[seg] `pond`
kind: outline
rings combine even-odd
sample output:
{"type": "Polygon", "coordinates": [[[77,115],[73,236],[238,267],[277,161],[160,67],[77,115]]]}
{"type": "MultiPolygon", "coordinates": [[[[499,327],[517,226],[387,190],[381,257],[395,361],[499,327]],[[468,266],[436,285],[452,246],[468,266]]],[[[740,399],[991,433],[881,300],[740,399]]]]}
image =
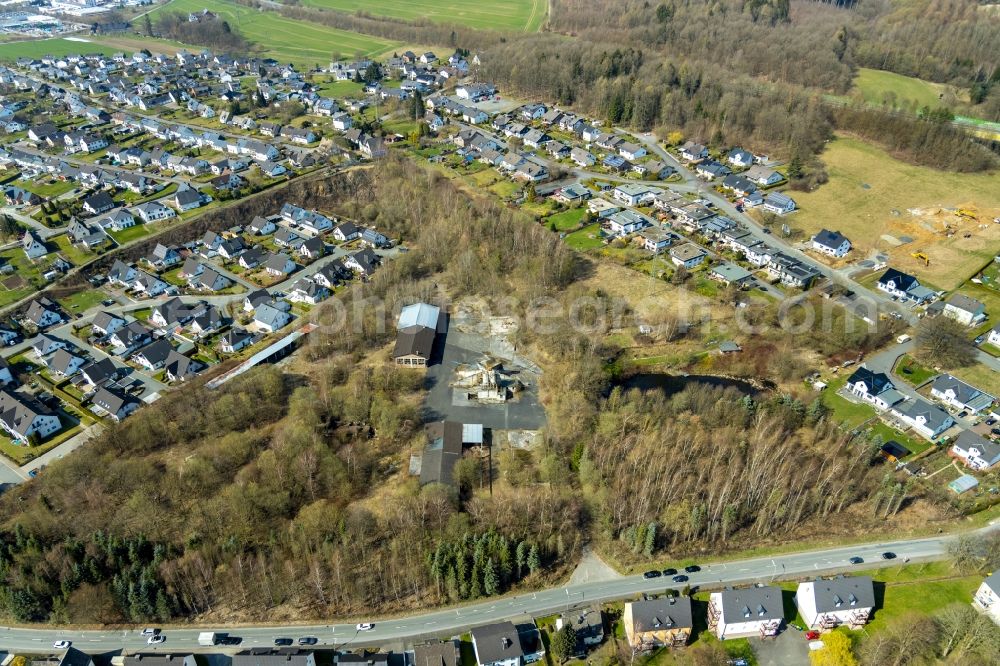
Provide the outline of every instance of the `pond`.
{"type": "Polygon", "coordinates": [[[750,395],[756,395],[767,389],[771,388],[768,381],[763,386],[758,382],[714,375],[678,375],[663,373],[639,373],[622,379],[616,384],[626,389],[637,388],[643,391],[654,390],[662,391],[668,397],[681,391],[691,384],[696,384],[724,388],[733,388],[743,394],[750,395]]]}

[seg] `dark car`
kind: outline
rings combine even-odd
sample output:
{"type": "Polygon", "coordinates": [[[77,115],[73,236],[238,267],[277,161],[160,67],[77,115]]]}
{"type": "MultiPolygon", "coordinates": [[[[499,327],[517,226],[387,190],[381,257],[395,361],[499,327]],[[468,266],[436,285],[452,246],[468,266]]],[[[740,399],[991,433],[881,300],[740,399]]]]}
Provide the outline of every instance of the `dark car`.
{"type": "Polygon", "coordinates": [[[290,646],[294,643],[292,638],[277,638],[273,640],[275,646],[290,646]]]}
{"type": "Polygon", "coordinates": [[[864,561],[863,557],[855,556],[849,559],[850,564],[862,564],[864,561]]]}
{"type": "Polygon", "coordinates": [[[318,638],[314,637],[301,637],[297,640],[299,645],[316,645],[318,642],[318,638]]]}
{"type": "Polygon", "coordinates": [[[688,580],[688,576],[687,576],[683,574],[681,574],[673,576],[672,580],[675,582],[679,583],[684,582],[688,580]]]}
{"type": "Polygon", "coordinates": [[[881,555],[882,559],[889,560],[895,559],[897,556],[895,553],[891,552],[883,552],[881,555]]]}
{"type": "Polygon", "coordinates": [[[662,572],[664,576],[672,576],[676,574],[677,574],[677,570],[674,568],[668,568],[663,570],[663,572],[662,572]]]}
{"type": "Polygon", "coordinates": [[[684,571],[688,573],[693,573],[698,572],[701,570],[700,566],[696,565],[689,565],[684,568],[684,571]]]}
{"type": "Polygon", "coordinates": [[[657,578],[661,576],[661,572],[657,570],[651,570],[643,573],[643,578],[648,579],[657,578]]]}
{"type": "Polygon", "coordinates": [[[992,428],[991,430],[991,434],[1000,436],[1000,428],[992,428]]]}

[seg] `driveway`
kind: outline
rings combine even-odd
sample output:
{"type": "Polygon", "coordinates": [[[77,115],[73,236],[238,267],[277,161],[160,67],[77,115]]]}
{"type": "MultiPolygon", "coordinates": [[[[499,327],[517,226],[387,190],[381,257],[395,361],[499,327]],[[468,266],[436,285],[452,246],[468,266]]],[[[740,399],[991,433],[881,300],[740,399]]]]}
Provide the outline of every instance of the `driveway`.
{"type": "Polygon", "coordinates": [[[809,666],[810,662],[808,655],[809,649],[803,633],[793,630],[786,629],[774,639],[751,638],[750,643],[757,658],[758,666],[809,666]]]}
{"type": "Polygon", "coordinates": [[[526,388],[513,399],[502,405],[471,404],[464,400],[456,399],[455,392],[450,384],[456,367],[463,364],[473,365],[484,359],[484,353],[459,346],[464,335],[448,331],[442,344],[439,339],[432,357],[432,364],[428,367],[425,383],[428,393],[423,410],[423,418],[427,422],[445,419],[467,423],[480,423],[487,428],[509,430],[537,430],[545,425],[545,413],[538,400],[537,376],[527,370],[521,371],[526,388]]]}

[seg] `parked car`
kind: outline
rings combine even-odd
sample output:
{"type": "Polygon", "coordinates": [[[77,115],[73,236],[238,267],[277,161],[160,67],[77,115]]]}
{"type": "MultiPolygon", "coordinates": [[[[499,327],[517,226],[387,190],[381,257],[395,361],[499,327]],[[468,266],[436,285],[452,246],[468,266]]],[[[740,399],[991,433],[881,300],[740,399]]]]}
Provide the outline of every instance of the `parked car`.
{"type": "Polygon", "coordinates": [[[293,639],[285,637],[274,638],[274,646],[291,646],[293,643],[293,639]]]}
{"type": "Polygon", "coordinates": [[[660,571],[656,570],[650,570],[643,573],[643,577],[646,579],[658,578],[662,575],[660,571]]]}
{"type": "Polygon", "coordinates": [[[816,640],[820,638],[820,632],[815,630],[811,630],[806,632],[805,636],[807,640],[811,641],[816,640]]]}
{"type": "Polygon", "coordinates": [[[958,415],[959,418],[964,418],[968,416],[968,412],[966,411],[961,411],[958,415]]]}
{"type": "Polygon", "coordinates": [[[297,640],[299,645],[315,645],[319,642],[317,637],[301,637],[297,640]]]}
{"type": "Polygon", "coordinates": [[[356,625],[357,631],[371,631],[374,627],[374,623],[360,623],[356,625]]]}

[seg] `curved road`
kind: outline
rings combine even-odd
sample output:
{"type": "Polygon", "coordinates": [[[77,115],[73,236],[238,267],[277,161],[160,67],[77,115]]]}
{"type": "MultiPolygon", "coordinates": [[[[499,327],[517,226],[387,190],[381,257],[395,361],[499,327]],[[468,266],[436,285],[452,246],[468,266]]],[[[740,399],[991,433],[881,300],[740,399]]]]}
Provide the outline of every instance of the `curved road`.
{"type": "MultiPolygon", "coordinates": [[[[201,629],[225,632],[242,640],[239,648],[271,646],[275,637],[317,637],[321,646],[341,648],[384,644],[389,642],[458,634],[472,627],[524,615],[539,616],[591,603],[631,597],[642,592],[661,592],[668,588],[680,588],[686,583],[675,583],[667,578],[648,579],[635,575],[614,580],[561,587],[392,619],[357,618],[375,622],[372,631],[358,632],[354,624],[291,625],[228,627],[220,626],[164,628],[165,643],[157,647],[158,652],[199,651],[234,651],[238,647],[201,648],[196,640],[201,629]]],[[[882,552],[891,551],[898,555],[896,562],[945,559],[949,542],[956,539],[957,535],[941,535],[933,537],[856,545],[703,565],[701,571],[691,574],[687,584],[707,587],[807,577],[880,565],[882,552]],[[862,556],[867,564],[853,567],[847,561],[852,556],[862,556]]],[[[0,629],[0,645],[11,651],[49,651],[54,640],[69,640],[76,647],[88,653],[126,649],[132,651],[147,650],[146,642],[139,629],[82,631],[56,628],[4,628],[0,629]]],[[[999,520],[977,532],[984,533],[1000,528],[999,520]]]]}

